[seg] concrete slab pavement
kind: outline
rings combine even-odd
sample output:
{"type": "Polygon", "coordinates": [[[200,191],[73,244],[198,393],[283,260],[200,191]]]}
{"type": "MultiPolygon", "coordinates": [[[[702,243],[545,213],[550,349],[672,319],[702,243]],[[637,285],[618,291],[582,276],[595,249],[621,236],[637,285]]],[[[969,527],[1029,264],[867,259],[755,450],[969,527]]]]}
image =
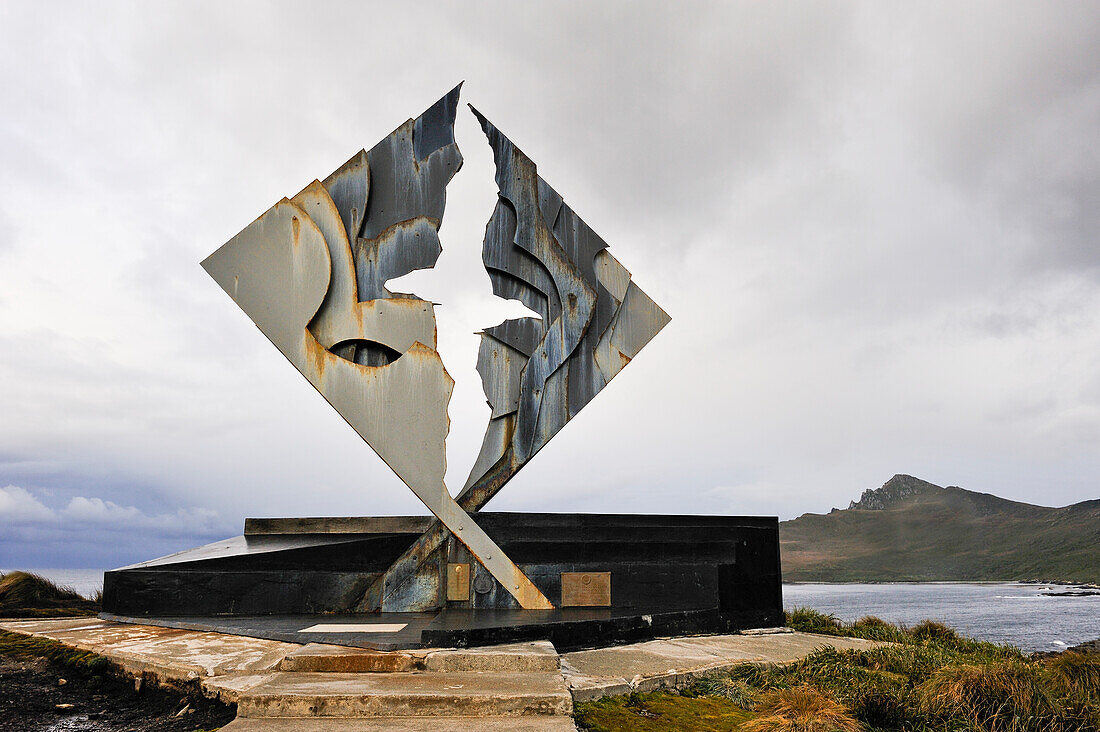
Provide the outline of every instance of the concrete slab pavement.
{"type": "Polygon", "coordinates": [[[334,673],[291,673],[279,672],[241,694],[238,700],[238,716],[245,718],[293,718],[316,717],[361,718],[368,717],[486,717],[572,714],[572,698],[560,673],[483,673],[479,672],[354,674],[334,673]]]}
{"type": "Polygon", "coordinates": [[[133,674],[152,673],[167,681],[186,681],[229,674],[275,671],[286,654],[300,647],[295,644],[220,634],[189,631],[159,627],[122,624],[93,618],[0,621],[0,628],[13,632],[48,638],[72,647],[103,655],[128,672],[133,674]]]}
{"type": "Polygon", "coordinates": [[[562,671],[577,702],[605,696],[683,686],[704,675],[747,663],[765,666],[773,666],[793,662],[822,647],[866,649],[880,644],[871,641],[794,632],[787,629],[776,629],[772,632],[737,635],[703,636],[656,640],[636,644],[562,654],[562,671]]]}
{"type": "Polygon", "coordinates": [[[165,682],[199,682],[208,694],[239,705],[240,717],[226,732],[268,729],[275,731],[366,729],[420,730],[430,728],[404,718],[446,716],[454,720],[476,716],[479,722],[473,729],[510,729],[511,722],[498,720],[513,715],[532,715],[542,726],[524,724],[532,731],[571,729],[545,720],[554,717],[568,720],[574,702],[610,695],[683,686],[699,677],[745,663],[768,666],[792,663],[819,648],[868,649],[880,643],[773,629],[730,635],[671,638],[559,655],[549,641],[470,649],[427,649],[384,652],[315,643],[304,645],[228,634],[119,623],[92,617],[32,620],[0,620],[0,629],[46,638],[105,656],[128,673],[154,675],[165,682]],[[331,717],[323,726],[303,727],[292,724],[298,716],[331,717]],[[340,717],[358,717],[353,727],[341,727],[340,717]],[[383,727],[369,720],[380,715],[390,718],[383,727]],[[252,718],[263,720],[266,726],[251,725],[252,718]]]}

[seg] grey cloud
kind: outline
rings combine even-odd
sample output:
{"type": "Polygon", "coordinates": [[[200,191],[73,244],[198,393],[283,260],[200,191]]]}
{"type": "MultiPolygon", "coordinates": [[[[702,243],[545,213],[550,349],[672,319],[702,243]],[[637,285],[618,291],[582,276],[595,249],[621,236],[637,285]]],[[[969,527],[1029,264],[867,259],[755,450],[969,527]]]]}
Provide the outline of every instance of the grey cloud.
{"type": "MultiPolygon", "coordinates": [[[[5,211],[3,207],[0,207],[0,255],[15,248],[18,238],[18,230],[14,219],[5,211]]],[[[0,305],[2,307],[3,297],[0,293],[0,305]]]]}
{"type": "Polygon", "coordinates": [[[683,235],[668,219],[702,227],[731,203],[733,193],[756,167],[769,164],[792,144],[803,150],[827,142],[832,131],[830,94],[839,90],[836,80],[850,66],[851,13],[847,10],[809,4],[790,9],[734,4],[649,5],[641,13],[635,4],[611,3],[594,12],[590,4],[568,3],[551,6],[482,7],[473,21],[465,13],[451,12],[458,32],[499,54],[495,65],[520,81],[532,104],[516,106],[514,92],[507,85],[492,85],[478,91],[489,100],[481,105],[536,161],[544,159],[540,172],[562,190],[574,189],[579,206],[590,207],[600,216],[615,216],[616,209],[634,213],[633,230],[657,228],[663,235],[683,235]],[[813,107],[822,102],[829,111],[813,107]]]}
{"type": "MultiPolygon", "coordinates": [[[[839,506],[899,471],[1018,498],[1068,502],[1094,496],[1100,458],[1090,446],[1100,333],[1097,232],[1098,12],[1089,6],[974,5],[681,3],[423,4],[412,9],[333,2],[304,15],[291,3],[66,4],[10,4],[0,31],[1,93],[3,232],[18,231],[18,246],[0,244],[0,487],[11,482],[55,514],[79,497],[89,537],[144,519],[149,555],[184,547],[187,539],[150,519],[197,505],[217,513],[234,533],[245,515],[360,515],[419,511],[418,503],[205,276],[196,263],[277,200],[324,175],[466,78],[464,92],[522,147],[674,321],[491,505],[494,509],[796,513],[839,506]],[[409,29],[428,42],[409,52],[409,29]]],[[[487,415],[475,366],[476,330],[505,318],[480,264],[480,239],[495,199],[491,155],[473,120],[460,116],[457,134],[466,161],[449,194],[439,266],[418,276],[413,291],[438,302],[443,359],[456,382],[448,456],[452,483],[473,461],[487,415]]],[[[65,535],[38,523],[25,528],[25,550],[66,556],[65,535]]]]}
{"type": "MultiPolygon", "coordinates": [[[[915,152],[932,166],[961,197],[993,204],[1005,227],[1025,230],[1032,240],[1029,252],[1019,260],[1021,274],[1046,266],[1069,269],[1091,268],[1094,275],[1100,260],[1095,244],[1100,234],[1100,153],[1086,130],[1100,117],[1100,67],[1096,62],[1096,39],[1100,33],[1100,9],[1087,4],[1059,3],[1049,6],[1014,5],[1011,13],[996,5],[972,5],[966,13],[940,8],[940,12],[903,12],[912,34],[897,40],[909,59],[903,65],[907,94],[898,104],[907,113],[914,136],[915,152]]],[[[1005,256],[1001,241],[973,242],[993,256],[1005,256]]],[[[879,26],[897,22],[880,8],[879,26]]]]}
{"type": "Polygon", "coordinates": [[[0,488],[0,516],[13,525],[30,522],[54,519],[54,513],[23,488],[11,484],[4,488],[0,488]]]}
{"type": "Polygon", "coordinates": [[[0,487],[0,520],[9,528],[0,539],[0,555],[5,567],[27,562],[24,566],[44,566],[41,559],[51,559],[74,547],[85,546],[85,554],[68,556],[69,561],[88,562],[90,566],[113,566],[146,559],[151,547],[185,547],[195,542],[206,542],[234,533],[214,510],[199,508],[180,508],[171,513],[149,514],[131,505],[123,505],[96,497],[75,496],[56,508],[48,506],[34,493],[19,486],[0,487]]]}
{"type": "Polygon", "coordinates": [[[18,486],[10,485],[0,489],[0,515],[14,526],[52,522],[81,525],[98,525],[122,532],[154,530],[161,535],[203,536],[223,533],[229,530],[216,512],[208,509],[179,509],[173,514],[149,515],[134,506],[125,506],[95,497],[74,496],[63,507],[56,509],[49,508],[30,492],[18,486]]]}

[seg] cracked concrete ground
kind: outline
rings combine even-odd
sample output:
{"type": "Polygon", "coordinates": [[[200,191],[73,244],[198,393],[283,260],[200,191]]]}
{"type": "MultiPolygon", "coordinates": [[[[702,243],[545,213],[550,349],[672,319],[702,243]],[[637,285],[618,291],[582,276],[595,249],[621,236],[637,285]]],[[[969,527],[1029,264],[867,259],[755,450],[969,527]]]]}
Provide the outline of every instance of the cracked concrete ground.
{"type": "MultiPolygon", "coordinates": [[[[464,708],[450,713],[482,714],[485,720],[538,710],[546,729],[559,729],[548,717],[567,720],[573,703],[602,696],[683,686],[702,676],[745,663],[772,666],[794,662],[819,648],[866,649],[880,644],[871,641],[809,634],[777,628],[736,634],[662,639],[628,645],[560,654],[546,641],[470,649],[426,649],[385,652],[320,644],[305,645],[218,633],[129,624],[93,618],[0,620],[1,629],[45,638],[105,656],[130,674],[153,674],[166,682],[198,680],[207,694],[240,705],[239,729],[276,729],[270,717],[258,728],[247,718],[267,708],[292,710],[279,718],[288,731],[302,729],[300,716],[322,716],[312,711],[344,704],[338,698],[348,697],[347,713],[372,717],[412,713],[401,729],[420,729],[419,722],[412,721],[418,708],[426,720],[441,712],[440,700],[459,681],[469,699],[464,708]]],[[[333,719],[331,729],[344,729],[333,719]]]]}

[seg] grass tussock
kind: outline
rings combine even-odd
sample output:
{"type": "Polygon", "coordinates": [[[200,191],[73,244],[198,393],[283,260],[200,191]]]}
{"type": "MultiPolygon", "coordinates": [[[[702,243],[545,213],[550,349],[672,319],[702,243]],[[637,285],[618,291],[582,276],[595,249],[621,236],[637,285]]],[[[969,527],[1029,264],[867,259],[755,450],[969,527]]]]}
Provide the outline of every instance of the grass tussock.
{"type": "Polygon", "coordinates": [[[983,730],[1005,730],[1022,723],[1038,729],[1056,729],[1056,713],[1050,698],[1040,683],[1038,670],[1034,665],[1008,662],[1000,662],[986,665],[966,664],[941,668],[918,689],[918,708],[931,719],[948,723],[954,720],[963,720],[973,728],[983,730]]]}
{"type": "Polygon", "coordinates": [[[60,586],[41,576],[21,571],[14,571],[0,576],[0,616],[15,617],[53,617],[71,615],[91,615],[97,613],[99,608],[98,598],[90,600],[82,596],[70,587],[60,586]]]}
{"type": "Polygon", "coordinates": [[[693,686],[684,691],[684,695],[698,697],[720,697],[731,701],[742,709],[751,710],[755,709],[760,698],[761,691],[743,679],[725,675],[714,675],[702,679],[693,686]]]}
{"type": "Polygon", "coordinates": [[[924,620],[919,623],[908,630],[909,634],[915,639],[919,641],[929,640],[942,641],[954,641],[958,640],[958,634],[952,629],[942,623],[930,620],[924,620]]]}
{"type": "MultiPolygon", "coordinates": [[[[683,715],[695,704],[718,700],[741,709],[748,716],[739,728],[751,732],[802,732],[864,730],[871,732],[1100,732],[1100,655],[1069,652],[1042,660],[1030,658],[1016,648],[971,640],[940,623],[927,621],[906,629],[869,616],[850,624],[811,609],[801,608],[788,612],[788,624],[798,630],[890,642],[859,650],[821,649],[790,665],[767,669],[747,664],[701,679],[679,692],[683,715]]],[[[627,720],[635,711],[619,702],[606,700],[624,715],[620,725],[589,729],[659,729],[646,726],[633,726],[627,720]]],[[[689,725],[661,729],[711,729],[689,725]]],[[[585,704],[579,704],[580,719],[584,719],[585,704]]]]}
{"type": "Polygon", "coordinates": [[[1100,654],[1093,653],[1089,654],[1070,651],[1045,660],[1042,673],[1045,685],[1056,695],[1077,700],[1087,705],[1092,704],[1100,705],[1100,654]]]}
{"type": "Polygon", "coordinates": [[[824,613],[808,607],[797,607],[785,612],[787,626],[797,631],[835,635],[846,635],[846,626],[834,614],[824,613]]]}
{"type": "Polygon", "coordinates": [[[762,698],[757,706],[758,717],[743,724],[740,728],[746,732],[861,732],[863,725],[851,716],[845,707],[824,694],[815,687],[805,684],[796,687],[776,690],[768,693],[762,698]]]}

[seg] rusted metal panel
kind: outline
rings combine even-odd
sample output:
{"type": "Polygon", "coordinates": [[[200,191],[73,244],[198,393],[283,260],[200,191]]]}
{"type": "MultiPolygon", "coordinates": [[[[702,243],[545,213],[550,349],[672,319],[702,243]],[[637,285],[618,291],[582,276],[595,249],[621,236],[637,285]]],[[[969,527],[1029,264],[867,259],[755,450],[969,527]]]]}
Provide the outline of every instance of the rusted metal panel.
{"type": "MultiPolygon", "coordinates": [[[[483,331],[478,367],[492,412],[480,453],[457,500],[464,511],[477,512],[669,322],[669,316],[632,282],[630,274],[607,250],[607,245],[537,173],[535,164],[482,115],[474,110],[493,150],[499,196],[487,226],[483,244],[483,261],[496,296],[519,301],[541,316],[508,320],[483,331]]],[[[404,587],[420,562],[440,552],[446,536],[438,532],[426,532],[375,586],[404,587]]],[[[378,608],[379,589],[373,588],[364,601],[363,608],[378,608]]]]}
{"type": "Polygon", "coordinates": [[[561,572],[561,607],[611,607],[611,572],[561,572]]]}
{"type": "MultiPolygon", "coordinates": [[[[524,608],[550,608],[550,602],[456,503],[444,485],[447,408],[454,385],[436,350],[435,320],[431,302],[387,290],[386,282],[417,269],[433,266],[441,251],[437,233],[445,205],[445,188],[463,162],[452,133],[459,91],[457,87],[417,120],[409,120],[368,152],[360,152],[324,182],[310,184],[292,200],[282,200],[204,261],[204,268],[303,375],[415,493],[448,531],[464,544],[524,608]]],[[[412,594],[411,604],[435,606],[441,602],[438,560],[414,560],[409,572],[392,585],[412,594]]],[[[433,529],[428,536],[447,535],[433,529]]]]}
{"type": "Polygon", "coordinates": [[[667,315],[630,280],[630,273],[607,252],[607,245],[537,173],[536,165],[481,114],[474,110],[494,151],[499,197],[484,238],[483,258],[497,296],[519,299],[544,317],[541,321],[533,318],[510,320],[485,330],[478,365],[487,397],[493,409],[482,451],[458,499],[466,510],[478,510],[603,388],[631,357],[670,321],[667,315]],[[612,353],[623,356],[614,364],[606,363],[612,353]]]}
{"type": "Polygon", "coordinates": [[[482,377],[484,393],[492,409],[491,419],[517,411],[521,388],[523,368],[527,361],[527,355],[494,338],[487,337],[482,339],[478,357],[477,368],[482,377]]]}
{"type": "Polygon", "coordinates": [[[447,601],[462,602],[469,601],[470,597],[470,564],[466,563],[449,563],[447,566],[447,601]]]}

